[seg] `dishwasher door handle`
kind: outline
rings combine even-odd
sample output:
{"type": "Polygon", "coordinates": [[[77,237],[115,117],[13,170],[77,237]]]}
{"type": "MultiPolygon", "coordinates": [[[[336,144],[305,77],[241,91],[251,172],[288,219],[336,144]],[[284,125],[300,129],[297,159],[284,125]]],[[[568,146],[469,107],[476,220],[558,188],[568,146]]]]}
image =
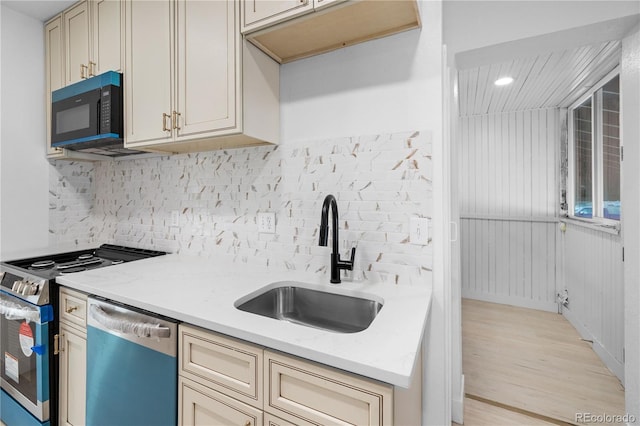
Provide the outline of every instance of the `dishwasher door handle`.
{"type": "Polygon", "coordinates": [[[90,307],[90,314],[93,319],[107,329],[116,332],[144,338],[171,338],[171,329],[156,323],[142,322],[127,317],[126,313],[116,312],[111,313],[105,310],[100,306],[92,304],[90,307]]]}

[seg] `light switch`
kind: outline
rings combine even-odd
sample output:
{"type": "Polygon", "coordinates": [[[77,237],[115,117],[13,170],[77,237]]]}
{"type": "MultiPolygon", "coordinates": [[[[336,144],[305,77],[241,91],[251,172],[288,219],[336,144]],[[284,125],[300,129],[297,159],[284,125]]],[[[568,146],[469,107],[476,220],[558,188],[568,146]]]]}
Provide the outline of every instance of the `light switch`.
{"type": "Polygon", "coordinates": [[[410,243],[418,245],[427,245],[429,241],[428,226],[429,222],[429,218],[415,217],[410,217],[410,243]]]}
{"type": "Polygon", "coordinates": [[[171,212],[170,227],[179,227],[179,211],[177,210],[172,210],[171,212]]]}
{"type": "Polygon", "coordinates": [[[258,231],[261,233],[275,233],[275,212],[263,212],[258,214],[257,218],[258,224],[258,231]]]}

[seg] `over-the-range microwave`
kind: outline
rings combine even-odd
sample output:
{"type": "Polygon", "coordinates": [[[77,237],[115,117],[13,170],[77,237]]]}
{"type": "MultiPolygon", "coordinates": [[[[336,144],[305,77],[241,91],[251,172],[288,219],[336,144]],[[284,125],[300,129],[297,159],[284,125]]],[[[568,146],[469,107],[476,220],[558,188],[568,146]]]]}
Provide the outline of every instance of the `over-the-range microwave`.
{"type": "Polygon", "coordinates": [[[122,74],[110,71],[70,85],[52,92],[51,143],[52,147],[58,147],[80,152],[113,156],[127,155],[140,152],[123,148],[123,107],[122,74]]]}

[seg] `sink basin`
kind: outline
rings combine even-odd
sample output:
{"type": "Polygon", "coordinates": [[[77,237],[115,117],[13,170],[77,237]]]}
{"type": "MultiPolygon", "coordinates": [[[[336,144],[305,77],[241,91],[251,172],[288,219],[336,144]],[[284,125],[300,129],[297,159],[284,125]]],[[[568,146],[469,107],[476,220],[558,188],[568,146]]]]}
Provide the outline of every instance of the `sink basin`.
{"type": "Polygon", "coordinates": [[[284,285],[267,290],[236,306],[240,310],[275,319],[331,331],[343,333],[354,333],[367,329],[382,308],[383,304],[374,300],[310,289],[293,285],[284,285]]]}

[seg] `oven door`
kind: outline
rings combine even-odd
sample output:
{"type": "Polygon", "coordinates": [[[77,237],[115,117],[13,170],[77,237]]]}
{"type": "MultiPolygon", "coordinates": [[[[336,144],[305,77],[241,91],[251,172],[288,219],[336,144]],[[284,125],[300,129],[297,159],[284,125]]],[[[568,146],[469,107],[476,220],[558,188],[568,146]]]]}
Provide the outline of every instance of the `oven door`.
{"type": "Polygon", "coordinates": [[[64,146],[72,143],[76,143],[85,138],[94,137],[100,133],[99,124],[101,89],[98,88],[56,101],[52,102],[51,133],[51,141],[53,146],[64,146]]]}
{"type": "Polygon", "coordinates": [[[39,306],[31,304],[4,292],[0,291],[0,385],[3,390],[40,421],[49,420],[49,350],[48,346],[49,328],[49,322],[52,318],[51,305],[39,306]]]}

